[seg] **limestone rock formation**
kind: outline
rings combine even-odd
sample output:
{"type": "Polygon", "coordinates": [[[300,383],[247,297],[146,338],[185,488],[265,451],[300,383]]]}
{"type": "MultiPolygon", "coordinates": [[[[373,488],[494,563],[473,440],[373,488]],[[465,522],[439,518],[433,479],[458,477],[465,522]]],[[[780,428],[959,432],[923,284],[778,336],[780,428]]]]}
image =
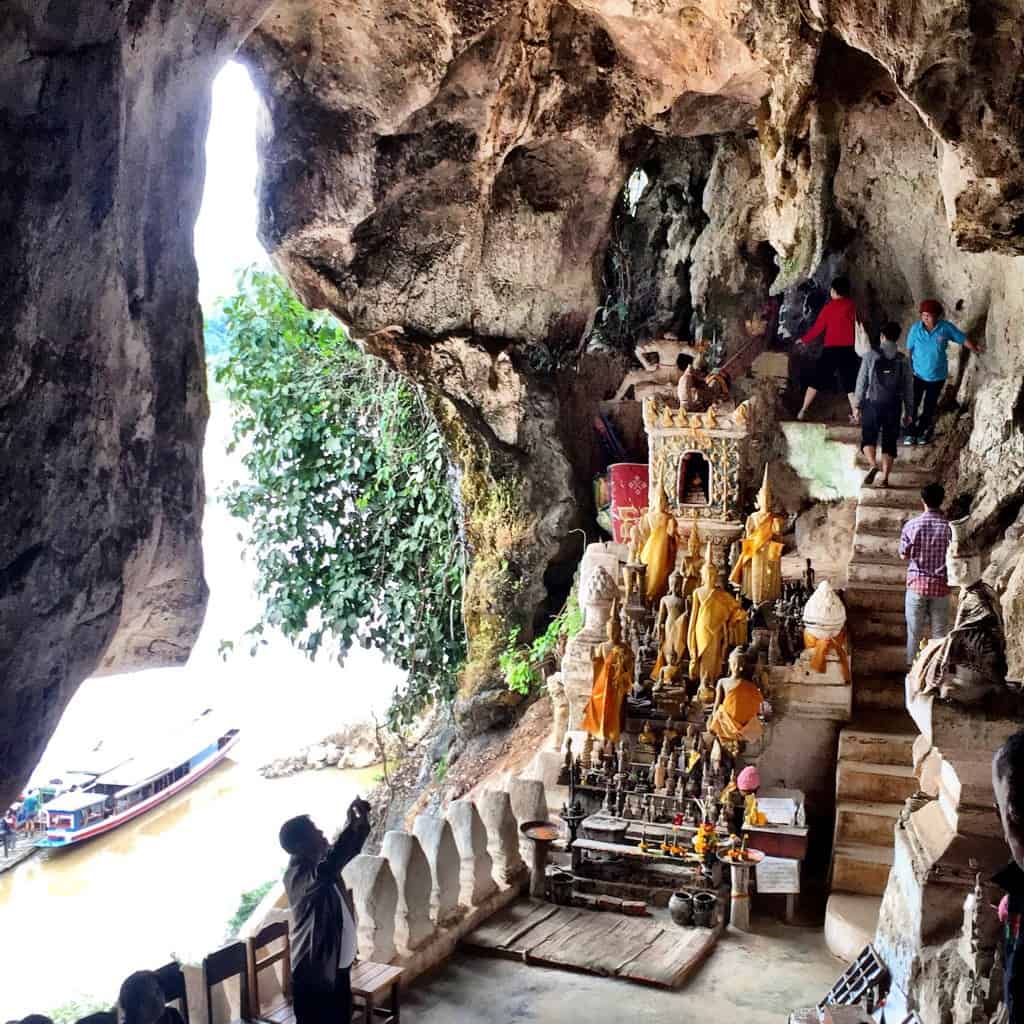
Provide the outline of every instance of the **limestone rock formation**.
{"type": "Polygon", "coordinates": [[[200,203],[210,80],[266,8],[265,0],[64,2],[15,0],[0,7],[0,222],[0,290],[0,661],[0,805],[6,806],[37,761],[78,683],[100,666],[108,672],[185,660],[201,622],[206,600],[200,543],[202,496],[201,451],[207,408],[191,229],[200,203]]]}
{"type": "Polygon", "coordinates": [[[742,307],[845,264],[872,325],[892,316],[908,325],[920,298],[934,293],[989,353],[960,360],[943,412],[951,484],[991,541],[1016,517],[1024,492],[1023,348],[1017,337],[1024,297],[1016,255],[1024,253],[1020,1],[925,0],[901,9],[856,0],[684,2],[393,0],[102,0],[76,4],[14,0],[0,11],[0,148],[4,313],[0,351],[0,435],[4,452],[0,552],[0,805],[25,778],[79,681],[90,672],[183,660],[198,626],[205,598],[199,550],[203,374],[191,233],[202,183],[202,148],[212,76],[239,44],[266,106],[260,191],[261,237],[304,301],[334,310],[375,353],[424,384],[452,443],[473,563],[465,594],[471,649],[459,719],[467,732],[503,722],[515,711],[494,662],[512,624],[529,631],[562,599],[570,566],[583,548],[569,531],[585,523],[594,444],[587,436],[595,402],[618,383],[608,375],[641,334],[688,330],[691,318],[735,317],[742,307]],[[648,190],[627,203],[622,187],[641,168],[648,190]],[[613,354],[597,355],[586,339],[595,323],[613,354]]]}

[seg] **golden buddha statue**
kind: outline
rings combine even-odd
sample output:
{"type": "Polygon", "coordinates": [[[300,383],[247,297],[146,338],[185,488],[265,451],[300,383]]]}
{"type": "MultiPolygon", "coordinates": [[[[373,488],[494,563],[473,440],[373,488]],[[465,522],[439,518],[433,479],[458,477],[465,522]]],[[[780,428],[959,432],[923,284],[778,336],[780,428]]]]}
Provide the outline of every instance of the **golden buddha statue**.
{"type": "Polygon", "coordinates": [[[712,560],[711,546],[709,542],[702,574],[703,585],[692,594],[687,643],[690,656],[690,679],[699,679],[703,689],[707,690],[719,678],[727,650],[734,645],[747,643],[747,617],[739,602],[722,588],[717,567],[712,560]]]}
{"type": "Polygon", "coordinates": [[[683,570],[684,580],[682,597],[687,601],[700,584],[702,568],[704,561],[700,549],[700,540],[696,516],[693,521],[687,542],[687,552],[683,559],[683,570]]]}
{"type": "Polygon", "coordinates": [[[663,482],[659,480],[655,488],[653,505],[646,515],[647,537],[638,559],[647,567],[645,582],[646,588],[646,598],[648,605],[655,605],[667,592],[669,575],[676,563],[676,525],[674,517],[667,509],[667,502],[663,482]]]}
{"type": "Polygon", "coordinates": [[[589,734],[603,740],[618,741],[621,731],[623,702],[633,682],[634,656],[630,648],[622,642],[617,599],[613,603],[607,626],[607,640],[596,648],[593,660],[593,682],[591,695],[584,712],[581,727],[589,734]]]}
{"type": "Polygon", "coordinates": [[[656,745],[656,736],[651,728],[649,721],[644,721],[642,730],[639,735],[638,740],[640,743],[652,746],[656,745]]]}
{"type": "Polygon", "coordinates": [[[707,729],[735,756],[741,742],[758,738],[763,731],[758,715],[763,699],[762,691],[749,677],[749,665],[745,648],[735,647],[729,657],[730,676],[719,680],[716,690],[712,713],[707,729]]]}
{"type": "Polygon", "coordinates": [[[739,585],[743,595],[757,605],[777,599],[782,591],[781,557],[784,546],[781,539],[784,522],[783,517],[773,514],[771,507],[771,490],[766,464],[762,486],[757,497],[757,510],[747,518],[741,553],[729,581],[739,585]]]}

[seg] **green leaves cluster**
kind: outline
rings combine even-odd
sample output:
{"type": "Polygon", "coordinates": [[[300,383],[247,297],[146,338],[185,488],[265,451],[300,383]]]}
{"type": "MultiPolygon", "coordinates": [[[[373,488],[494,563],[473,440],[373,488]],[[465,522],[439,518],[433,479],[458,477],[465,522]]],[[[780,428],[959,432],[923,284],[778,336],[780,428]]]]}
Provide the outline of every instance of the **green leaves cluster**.
{"type": "Polygon", "coordinates": [[[520,627],[515,627],[510,631],[505,648],[498,656],[499,665],[509,689],[526,696],[544,683],[544,665],[558,659],[563,643],[582,628],[583,616],[573,591],[563,610],[551,620],[544,632],[539,635],[528,645],[519,643],[520,627]]]}
{"type": "Polygon", "coordinates": [[[303,307],[278,275],[249,269],[240,277],[238,293],[224,303],[223,314],[229,353],[215,375],[235,408],[234,444],[241,447],[249,481],[231,486],[226,498],[230,511],[247,522],[266,613],[253,632],[273,625],[312,658],[325,648],[342,660],[354,642],[376,648],[408,673],[408,682],[391,707],[391,725],[399,725],[435,699],[452,699],[464,653],[461,596],[464,557],[449,479],[449,463],[443,439],[419,389],[356,347],[339,321],[303,307]]]}

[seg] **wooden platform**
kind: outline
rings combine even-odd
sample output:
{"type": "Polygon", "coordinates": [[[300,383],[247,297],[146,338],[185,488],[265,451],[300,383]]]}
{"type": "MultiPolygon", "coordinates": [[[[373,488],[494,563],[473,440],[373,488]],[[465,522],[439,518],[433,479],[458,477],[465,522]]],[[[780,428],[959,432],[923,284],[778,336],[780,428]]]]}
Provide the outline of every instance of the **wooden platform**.
{"type": "MultiPolygon", "coordinates": [[[[460,945],[469,950],[520,959],[529,963],[620,978],[667,988],[682,986],[713,949],[722,931],[722,923],[713,928],[681,928],[670,923],[560,906],[533,899],[522,899],[492,917],[464,938],[460,945]]],[[[718,915],[721,922],[723,907],[719,907],[718,915]]]]}

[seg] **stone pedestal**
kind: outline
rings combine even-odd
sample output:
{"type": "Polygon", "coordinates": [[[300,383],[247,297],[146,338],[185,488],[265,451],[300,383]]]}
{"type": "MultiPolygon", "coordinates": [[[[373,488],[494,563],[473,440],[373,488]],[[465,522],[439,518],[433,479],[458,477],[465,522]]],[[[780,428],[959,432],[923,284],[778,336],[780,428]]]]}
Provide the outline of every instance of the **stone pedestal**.
{"type": "Polygon", "coordinates": [[[421,813],[414,821],[413,833],[420,842],[431,871],[431,918],[440,927],[447,926],[460,918],[464,912],[459,903],[461,865],[458,848],[450,825],[446,819],[421,813]]]}
{"type": "Polygon", "coordinates": [[[430,866],[418,839],[413,835],[400,831],[390,831],[385,834],[381,853],[387,859],[396,883],[398,894],[395,927],[395,943],[400,956],[409,957],[432,937],[433,929],[430,916],[432,882],[430,866]]]}
{"type": "Polygon", "coordinates": [[[987,880],[1010,859],[994,803],[991,781],[991,758],[1000,745],[1020,727],[1022,707],[1010,694],[986,710],[938,703],[932,697],[908,696],[907,708],[922,734],[915,746],[915,764],[928,794],[910,800],[896,828],[894,859],[882,904],[874,946],[890,971],[900,995],[925,1020],[951,1018],[957,1024],[971,1020],[964,992],[984,982],[972,957],[964,957],[964,944],[959,942],[967,904],[983,937],[979,955],[983,960],[992,954],[983,944],[995,942],[991,904],[998,902],[1000,893],[987,880]],[[984,898],[974,907],[974,886],[980,876],[984,898]]]}
{"type": "Polygon", "coordinates": [[[347,864],[343,872],[344,883],[352,892],[356,911],[358,954],[361,959],[387,964],[396,956],[395,935],[395,922],[398,903],[398,888],[388,861],[385,857],[360,854],[347,864]]]}
{"type": "Polygon", "coordinates": [[[522,879],[527,869],[520,851],[520,836],[509,793],[504,791],[487,791],[481,796],[479,810],[488,834],[488,849],[492,859],[494,876],[500,884],[511,885],[522,879]]]}
{"type": "Polygon", "coordinates": [[[488,850],[488,838],[486,828],[475,804],[469,800],[456,800],[451,803],[448,812],[448,820],[452,827],[460,858],[460,903],[467,908],[479,906],[497,889],[492,873],[492,860],[488,850]]]}
{"type": "Polygon", "coordinates": [[[767,667],[764,676],[773,713],[762,740],[749,746],[748,757],[756,759],[763,787],[799,788],[807,794],[809,811],[824,818],[835,800],[835,779],[839,732],[852,715],[852,686],[846,680],[838,661],[827,661],[824,672],[818,673],[811,668],[811,653],[805,651],[794,665],[767,667]]]}

